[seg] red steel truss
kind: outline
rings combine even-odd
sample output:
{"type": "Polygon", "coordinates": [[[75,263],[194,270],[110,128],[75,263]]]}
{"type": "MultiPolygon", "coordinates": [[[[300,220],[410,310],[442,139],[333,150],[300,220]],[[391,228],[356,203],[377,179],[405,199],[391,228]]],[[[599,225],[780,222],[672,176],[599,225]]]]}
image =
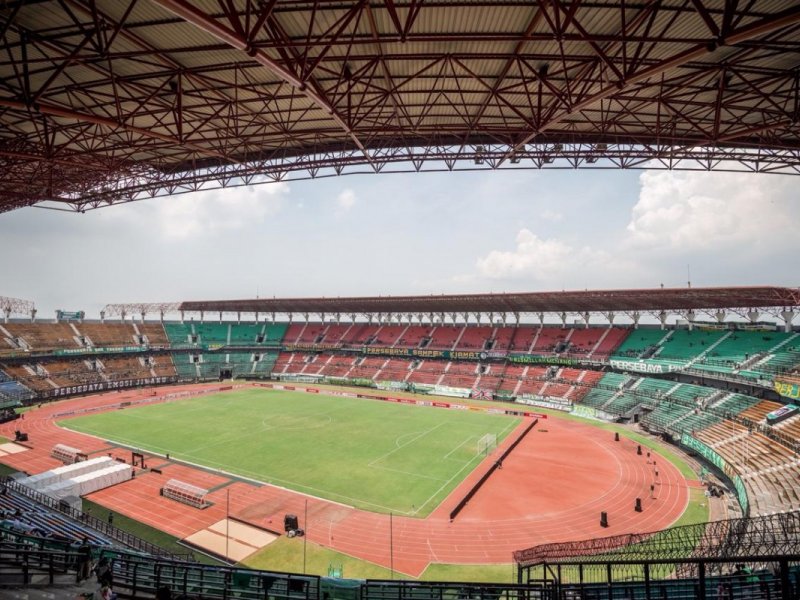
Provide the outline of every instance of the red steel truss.
{"type": "Polygon", "coordinates": [[[47,201],[76,211],[144,198],[211,188],[363,172],[535,168],[615,168],[718,169],[800,174],[800,4],[795,0],[732,1],[728,0],[500,0],[125,0],[7,0],[0,4],[0,85],[0,212],[47,201]]]}
{"type": "Polygon", "coordinates": [[[522,293],[365,297],[257,299],[243,300],[189,301],[180,303],[177,309],[187,312],[197,311],[220,312],[303,314],[399,314],[424,315],[443,313],[581,313],[709,310],[722,309],[792,309],[800,305],[800,289],[777,287],[722,287],[718,288],[683,288],[546,292],[522,293]]]}

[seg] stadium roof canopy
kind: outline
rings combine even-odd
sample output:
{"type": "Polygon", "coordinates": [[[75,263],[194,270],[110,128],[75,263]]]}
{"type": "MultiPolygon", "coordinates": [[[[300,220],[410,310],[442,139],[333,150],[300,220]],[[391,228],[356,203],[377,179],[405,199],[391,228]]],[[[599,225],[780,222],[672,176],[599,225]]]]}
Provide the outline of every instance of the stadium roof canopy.
{"type": "Polygon", "coordinates": [[[570,291],[554,292],[374,297],[302,298],[205,301],[181,302],[177,309],[188,312],[197,311],[321,314],[393,314],[470,313],[559,313],[681,311],[691,310],[792,308],[800,305],[800,289],[773,287],[723,287],[717,288],[682,288],[626,290],[570,291]]]}
{"type": "Polygon", "coordinates": [[[5,0],[0,8],[3,50],[0,65],[0,211],[47,201],[82,210],[137,199],[217,187],[361,172],[567,167],[724,169],[800,174],[800,4],[795,0],[644,0],[624,2],[609,0],[191,0],[5,0]]]}

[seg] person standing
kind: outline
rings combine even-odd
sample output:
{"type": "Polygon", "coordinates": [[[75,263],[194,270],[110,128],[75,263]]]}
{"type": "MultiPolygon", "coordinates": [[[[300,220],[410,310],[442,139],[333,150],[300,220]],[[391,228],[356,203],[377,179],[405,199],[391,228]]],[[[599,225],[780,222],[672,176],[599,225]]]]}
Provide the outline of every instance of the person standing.
{"type": "Polygon", "coordinates": [[[76,582],[79,583],[89,578],[91,571],[92,550],[89,544],[88,537],[84,537],[82,542],[77,551],[78,557],[78,567],[76,577],[76,582]]]}

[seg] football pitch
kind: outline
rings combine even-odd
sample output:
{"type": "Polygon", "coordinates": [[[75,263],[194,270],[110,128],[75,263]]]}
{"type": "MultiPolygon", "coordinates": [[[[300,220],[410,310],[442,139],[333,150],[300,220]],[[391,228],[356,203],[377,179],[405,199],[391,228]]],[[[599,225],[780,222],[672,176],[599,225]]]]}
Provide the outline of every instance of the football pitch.
{"type": "Polygon", "coordinates": [[[68,419],[60,422],[61,426],[127,446],[142,449],[225,472],[373,511],[422,516],[429,514],[485,457],[479,442],[486,434],[496,434],[498,445],[515,427],[521,419],[504,415],[399,404],[378,401],[254,388],[68,419]]]}

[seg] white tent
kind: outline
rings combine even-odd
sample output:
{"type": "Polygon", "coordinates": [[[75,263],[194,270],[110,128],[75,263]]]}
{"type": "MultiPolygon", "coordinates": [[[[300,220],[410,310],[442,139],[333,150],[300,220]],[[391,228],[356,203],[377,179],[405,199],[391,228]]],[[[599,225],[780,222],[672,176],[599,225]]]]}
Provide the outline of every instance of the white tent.
{"type": "Polygon", "coordinates": [[[40,489],[68,479],[94,471],[106,468],[116,461],[107,456],[103,456],[84,461],[63,466],[19,480],[19,483],[33,489],[40,489]]]}
{"type": "Polygon", "coordinates": [[[82,496],[131,479],[132,475],[132,467],[126,464],[118,463],[112,466],[93,472],[84,474],[65,481],[60,482],[42,489],[41,492],[56,499],[60,499],[70,496],[82,496]]]}

